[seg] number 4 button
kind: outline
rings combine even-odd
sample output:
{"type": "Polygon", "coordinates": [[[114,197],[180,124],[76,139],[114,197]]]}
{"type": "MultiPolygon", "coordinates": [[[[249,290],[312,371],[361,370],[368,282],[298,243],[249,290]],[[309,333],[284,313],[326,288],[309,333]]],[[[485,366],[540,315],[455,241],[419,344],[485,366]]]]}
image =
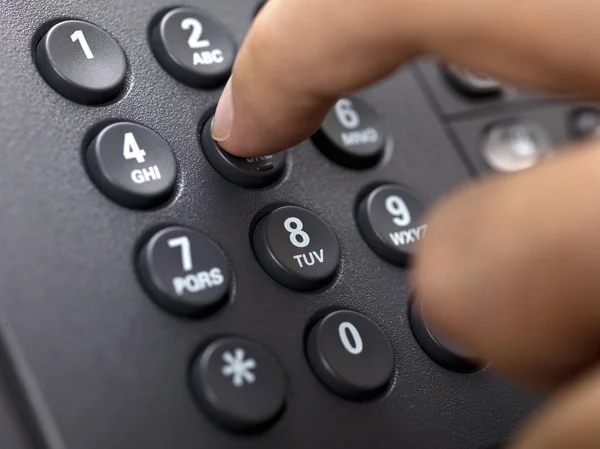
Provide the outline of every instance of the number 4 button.
{"type": "Polygon", "coordinates": [[[309,332],[306,344],[307,357],[313,370],[322,383],[334,393],[351,400],[363,400],[382,393],[389,384],[393,371],[394,359],[392,347],[384,333],[373,321],[361,314],[350,311],[337,311],[327,316],[317,323],[309,332]]]}
{"type": "Polygon", "coordinates": [[[107,126],[90,143],[86,152],[86,160],[90,177],[106,196],[127,207],[143,209],[158,206],[170,196],[174,188],[176,176],[176,164],[174,156],[169,146],[158,134],[143,126],[135,123],[122,122],[107,126]]]}

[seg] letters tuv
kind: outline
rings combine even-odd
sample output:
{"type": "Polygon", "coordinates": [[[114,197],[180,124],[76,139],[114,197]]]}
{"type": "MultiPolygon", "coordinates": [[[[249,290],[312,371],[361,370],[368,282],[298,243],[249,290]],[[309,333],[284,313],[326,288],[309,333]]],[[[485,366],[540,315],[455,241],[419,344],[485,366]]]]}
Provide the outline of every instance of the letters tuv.
{"type": "Polygon", "coordinates": [[[306,254],[302,254],[293,256],[293,258],[297,261],[300,268],[304,268],[306,266],[313,266],[316,262],[323,263],[324,261],[324,250],[320,249],[319,251],[312,251],[306,254]]]}

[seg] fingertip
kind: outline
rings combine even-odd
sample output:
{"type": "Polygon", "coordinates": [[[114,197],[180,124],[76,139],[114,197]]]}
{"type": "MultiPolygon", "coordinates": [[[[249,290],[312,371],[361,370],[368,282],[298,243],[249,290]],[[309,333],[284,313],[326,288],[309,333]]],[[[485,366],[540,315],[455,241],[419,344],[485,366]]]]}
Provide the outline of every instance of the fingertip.
{"type": "Polygon", "coordinates": [[[231,80],[230,78],[226,84],[217,106],[212,124],[211,134],[213,139],[221,144],[225,142],[229,139],[233,127],[234,111],[232,93],[231,80]]]}

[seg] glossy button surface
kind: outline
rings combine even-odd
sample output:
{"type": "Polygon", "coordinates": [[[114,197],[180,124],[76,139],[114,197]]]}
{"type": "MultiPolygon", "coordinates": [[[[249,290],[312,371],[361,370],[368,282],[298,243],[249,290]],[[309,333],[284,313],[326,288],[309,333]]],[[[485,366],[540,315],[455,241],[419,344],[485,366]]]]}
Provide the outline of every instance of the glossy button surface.
{"type": "Polygon", "coordinates": [[[157,59],[169,74],[180,81],[192,87],[201,88],[213,88],[225,83],[230,75],[237,50],[236,44],[228,30],[212,16],[198,9],[191,7],[180,7],[169,11],[162,17],[152,32],[152,48],[157,59]]]}
{"type": "Polygon", "coordinates": [[[318,216],[309,210],[295,206],[283,206],[270,213],[260,220],[254,231],[252,240],[255,254],[261,265],[269,275],[282,284],[290,288],[298,290],[311,290],[319,288],[327,284],[333,277],[338,266],[340,255],[339,244],[335,235],[328,225],[318,216]]]}
{"type": "Polygon", "coordinates": [[[359,203],[357,214],[357,223],[362,236],[372,249],[381,257],[394,264],[405,266],[419,241],[425,237],[427,230],[427,224],[421,221],[426,209],[425,205],[413,191],[403,186],[396,184],[385,184],[374,189],[359,203]]]}
{"type": "Polygon", "coordinates": [[[98,104],[107,102],[113,99],[123,87],[126,73],[126,59],[123,51],[117,42],[105,31],[93,24],[78,20],[67,20],[54,25],[44,36],[37,46],[36,55],[37,64],[41,73],[50,86],[63,96],[73,101],[85,104],[98,104]]]}
{"type": "Polygon", "coordinates": [[[253,341],[239,337],[224,337],[212,342],[193,360],[190,371],[190,383],[193,393],[203,410],[214,420],[227,429],[242,432],[255,432],[263,430],[275,421],[282,413],[285,405],[286,383],[284,372],[277,359],[261,345],[253,341]]]}
{"type": "Polygon", "coordinates": [[[249,158],[244,158],[236,157],[228,153],[218,145],[211,135],[211,128],[212,118],[203,127],[201,131],[201,144],[204,155],[214,169],[222,176],[231,182],[244,187],[251,188],[259,188],[266,187],[275,182],[281,177],[284,171],[287,156],[285,152],[281,152],[273,155],[249,158]]]}
{"type": "Polygon", "coordinates": [[[309,332],[306,344],[307,357],[313,370],[321,382],[336,394],[351,400],[360,400],[375,396],[385,390],[392,376],[394,363],[393,350],[385,334],[372,320],[361,314],[350,311],[337,311],[320,320],[309,332]]]}

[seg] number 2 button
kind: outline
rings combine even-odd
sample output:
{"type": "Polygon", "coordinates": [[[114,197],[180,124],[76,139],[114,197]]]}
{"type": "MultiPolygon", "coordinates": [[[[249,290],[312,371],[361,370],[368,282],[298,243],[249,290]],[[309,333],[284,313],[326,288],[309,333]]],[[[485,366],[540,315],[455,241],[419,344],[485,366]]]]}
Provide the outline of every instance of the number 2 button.
{"type": "Polygon", "coordinates": [[[351,311],[338,311],[330,314],[318,322],[309,332],[306,343],[307,356],[312,369],[323,384],[336,394],[351,400],[367,399],[383,392],[389,384],[393,371],[394,359],[392,347],[382,330],[371,320],[365,316],[351,311]]]}
{"type": "Polygon", "coordinates": [[[285,206],[277,209],[262,219],[255,228],[253,236],[253,245],[256,256],[263,268],[277,281],[290,288],[303,291],[317,289],[327,284],[335,274],[339,262],[340,252],[338,241],[334,233],[322,219],[309,210],[294,206],[285,206]]]}
{"type": "Polygon", "coordinates": [[[172,151],[166,142],[155,132],[141,125],[127,122],[111,124],[103,129],[88,146],[86,153],[86,160],[90,176],[101,191],[114,201],[127,207],[143,209],[158,206],[170,196],[174,187],[176,176],[176,163],[172,151]]]}
{"type": "Polygon", "coordinates": [[[235,42],[226,28],[215,19],[203,12],[191,7],[180,7],[167,12],[153,29],[151,37],[152,48],[157,59],[170,75],[191,87],[202,88],[214,88],[224,83],[230,75],[237,50],[235,42]]]}

